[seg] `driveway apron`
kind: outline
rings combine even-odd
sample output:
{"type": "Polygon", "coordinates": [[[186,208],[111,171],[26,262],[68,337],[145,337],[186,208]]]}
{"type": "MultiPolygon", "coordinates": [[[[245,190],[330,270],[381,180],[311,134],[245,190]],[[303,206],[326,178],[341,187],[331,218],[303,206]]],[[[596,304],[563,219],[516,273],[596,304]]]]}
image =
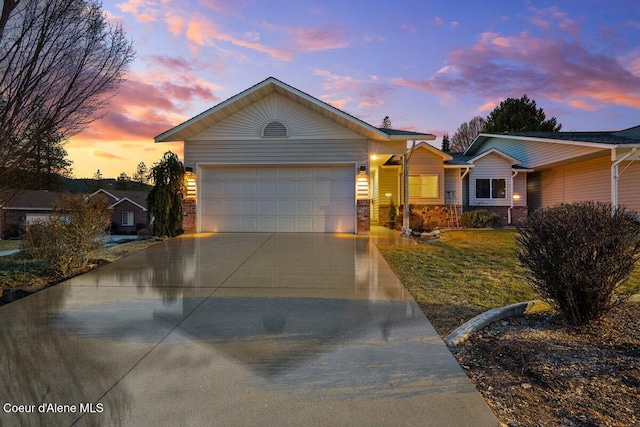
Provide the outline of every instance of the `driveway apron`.
{"type": "Polygon", "coordinates": [[[257,425],[318,426],[491,426],[500,425],[442,341],[368,237],[343,234],[201,234],[178,237],[0,308],[1,340],[0,425],[250,426],[257,425]]]}

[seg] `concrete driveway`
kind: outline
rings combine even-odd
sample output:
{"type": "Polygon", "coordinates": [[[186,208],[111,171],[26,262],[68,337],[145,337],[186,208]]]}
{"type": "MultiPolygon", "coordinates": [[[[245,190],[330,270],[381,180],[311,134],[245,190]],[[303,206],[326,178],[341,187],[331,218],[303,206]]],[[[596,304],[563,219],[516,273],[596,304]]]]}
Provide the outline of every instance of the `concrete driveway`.
{"type": "Polygon", "coordinates": [[[420,310],[379,253],[372,238],[325,234],[217,234],[179,237],[0,308],[1,343],[0,425],[128,425],[251,426],[256,425],[317,426],[496,426],[498,422],[420,310]]]}

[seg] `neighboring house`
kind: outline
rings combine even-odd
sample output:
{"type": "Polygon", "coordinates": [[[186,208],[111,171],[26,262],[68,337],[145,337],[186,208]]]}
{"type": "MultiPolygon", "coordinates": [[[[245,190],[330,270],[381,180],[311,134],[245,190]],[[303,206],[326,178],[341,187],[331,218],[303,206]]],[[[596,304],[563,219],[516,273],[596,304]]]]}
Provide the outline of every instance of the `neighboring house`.
{"type": "MultiPolygon", "coordinates": [[[[185,230],[201,232],[231,231],[236,232],[329,232],[368,233],[370,224],[371,194],[383,199],[388,191],[399,198],[398,187],[380,190],[378,182],[370,179],[373,170],[384,180],[387,173],[397,175],[397,167],[384,168],[380,162],[395,156],[405,156],[409,141],[435,139],[434,135],[393,129],[379,129],[274,78],[269,78],[155,138],[155,142],[184,141],[184,160],[195,197],[185,201],[185,217],[194,219],[190,226],[185,225],[185,230]]],[[[379,215],[375,204],[372,212],[379,215]]]]}
{"type": "Polygon", "coordinates": [[[110,207],[113,211],[111,233],[114,234],[136,234],[139,229],[147,227],[147,204],[146,200],[148,193],[147,191],[132,191],[100,189],[90,195],[91,197],[97,194],[102,194],[109,199],[110,207]]]}
{"type": "Polygon", "coordinates": [[[609,202],[617,206],[622,205],[640,212],[640,163],[638,159],[640,144],[640,125],[623,131],[597,132],[545,132],[498,134],[480,134],[464,154],[475,167],[469,174],[469,206],[473,208],[480,206],[500,214],[506,222],[514,222],[526,216],[527,212],[561,203],[584,201],[609,202]],[[514,205],[511,221],[508,221],[508,208],[514,205]]]}
{"type": "Polygon", "coordinates": [[[35,221],[47,220],[52,212],[56,199],[65,193],[50,192],[45,190],[26,190],[21,192],[10,202],[4,205],[0,205],[0,238],[5,238],[16,237],[25,230],[26,225],[35,221]]]}

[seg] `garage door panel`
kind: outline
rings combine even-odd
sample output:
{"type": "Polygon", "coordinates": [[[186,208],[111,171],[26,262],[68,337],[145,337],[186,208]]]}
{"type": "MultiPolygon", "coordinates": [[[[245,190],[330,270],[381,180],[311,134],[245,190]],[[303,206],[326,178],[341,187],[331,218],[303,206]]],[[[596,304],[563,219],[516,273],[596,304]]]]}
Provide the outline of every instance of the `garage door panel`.
{"type": "Polygon", "coordinates": [[[298,231],[319,232],[353,232],[355,219],[355,174],[353,166],[302,166],[289,166],[203,167],[201,170],[199,215],[202,231],[233,231],[294,232],[298,231]]]}

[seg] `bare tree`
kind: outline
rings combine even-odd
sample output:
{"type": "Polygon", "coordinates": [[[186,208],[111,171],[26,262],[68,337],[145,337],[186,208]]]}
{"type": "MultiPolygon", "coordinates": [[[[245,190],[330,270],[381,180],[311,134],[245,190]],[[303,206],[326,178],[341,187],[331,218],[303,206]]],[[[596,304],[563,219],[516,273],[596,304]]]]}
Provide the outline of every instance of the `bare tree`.
{"type": "Polygon", "coordinates": [[[77,133],[104,114],[104,108],[115,93],[134,57],[133,47],[121,27],[109,25],[98,0],[4,0],[0,18],[0,194],[7,194],[8,178],[21,169],[34,155],[40,141],[60,137],[60,143],[77,133]]]}
{"type": "Polygon", "coordinates": [[[486,125],[486,120],[480,116],[476,116],[466,123],[462,124],[451,138],[450,147],[451,152],[464,152],[486,125]]]}

